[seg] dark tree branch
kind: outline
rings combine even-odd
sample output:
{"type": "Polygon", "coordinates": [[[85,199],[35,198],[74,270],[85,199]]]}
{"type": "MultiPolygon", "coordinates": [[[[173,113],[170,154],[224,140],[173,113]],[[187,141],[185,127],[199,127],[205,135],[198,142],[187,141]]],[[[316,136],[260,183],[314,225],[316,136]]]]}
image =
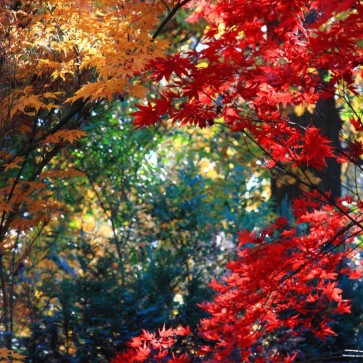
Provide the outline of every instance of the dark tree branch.
{"type": "Polygon", "coordinates": [[[166,17],[159,26],[156,30],[152,36],[152,41],[154,41],[163,30],[165,27],[174,16],[178,10],[192,0],[184,0],[182,1],[181,1],[170,11],[166,17]]]}

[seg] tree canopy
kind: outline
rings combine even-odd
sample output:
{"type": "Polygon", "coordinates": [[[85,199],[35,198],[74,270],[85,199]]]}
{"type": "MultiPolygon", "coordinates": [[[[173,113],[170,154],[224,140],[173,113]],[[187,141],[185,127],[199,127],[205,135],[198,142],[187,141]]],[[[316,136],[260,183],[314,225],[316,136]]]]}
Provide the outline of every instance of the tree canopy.
{"type": "MultiPolygon", "coordinates": [[[[262,0],[257,2],[242,0],[104,0],[28,1],[0,1],[0,169],[0,294],[1,358],[14,362],[23,360],[22,353],[34,362],[52,361],[133,363],[142,362],[289,362],[317,358],[342,337],[341,349],[360,349],[362,309],[353,301],[362,294],[361,236],[363,232],[361,191],[362,167],[362,4],[356,0],[262,0]],[[351,347],[346,345],[344,326],[352,330],[351,347]],[[358,318],[344,321],[341,317],[353,311],[358,318]]],[[[336,347],[331,357],[340,357],[336,347]]]]}

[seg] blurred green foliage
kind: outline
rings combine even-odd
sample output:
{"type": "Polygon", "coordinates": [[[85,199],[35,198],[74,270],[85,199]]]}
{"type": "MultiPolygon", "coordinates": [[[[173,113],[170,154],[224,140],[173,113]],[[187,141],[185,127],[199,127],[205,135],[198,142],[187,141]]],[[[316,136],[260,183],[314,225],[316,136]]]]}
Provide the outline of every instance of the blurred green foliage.
{"type": "Polygon", "coordinates": [[[243,159],[236,139],[228,139],[218,127],[210,131],[156,129],[134,130],[127,115],[130,105],[126,100],[94,114],[91,122],[85,128],[89,136],[77,145],[62,167],[72,167],[85,173],[81,178],[54,181],[50,187],[57,188],[57,194],[63,209],[34,253],[35,257],[26,269],[27,279],[34,288],[25,304],[33,318],[30,324],[24,321],[30,330],[26,337],[17,337],[18,344],[24,348],[31,362],[107,362],[131,337],[140,333],[141,329],[156,330],[166,323],[173,326],[189,324],[194,331],[204,314],[197,304],[210,298],[209,280],[225,274],[225,262],[234,256],[237,232],[242,228],[263,227],[266,223],[261,217],[268,219],[272,212],[262,181],[264,176],[251,173],[248,155],[243,159]]]}

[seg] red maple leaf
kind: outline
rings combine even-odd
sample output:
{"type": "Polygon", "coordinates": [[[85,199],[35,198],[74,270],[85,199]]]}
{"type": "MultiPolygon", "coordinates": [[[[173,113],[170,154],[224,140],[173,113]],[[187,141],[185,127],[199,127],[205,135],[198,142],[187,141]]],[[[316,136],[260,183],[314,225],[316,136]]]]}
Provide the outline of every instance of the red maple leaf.
{"type": "Polygon", "coordinates": [[[303,163],[310,167],[320,170],[327,165],[326,162],[326,158],[330,157],[334,157],[333,151],[329,140],[321,135],[319,129],[314,127],[307,127],[305,133],[304,140],[304,144],[302,148],[301,153],[298,158],[298,163],[303,163]]]}
{"type": "Polygon", "coordinates": [[[138,128],[144,128],[162,121],[159,114],[159,111],[148,101],[147,105],[144,106],[139,104],[135,106],[140,110],[132,113],[131,115],[135,117],[134,122],[135,127],[138,128]]]}

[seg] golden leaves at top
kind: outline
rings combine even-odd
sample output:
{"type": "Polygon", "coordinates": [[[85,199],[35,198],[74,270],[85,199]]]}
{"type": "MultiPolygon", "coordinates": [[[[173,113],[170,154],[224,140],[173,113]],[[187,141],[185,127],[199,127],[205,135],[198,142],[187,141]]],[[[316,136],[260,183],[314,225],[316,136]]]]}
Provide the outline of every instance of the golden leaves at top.
{"type": "Polygon", "coordinates": [[[52,0],[45,2],[31,1],[23,1],[19,8],[0,7],[0,18],[4,20],[0,37],[0,47],[9,66],[7,70],[8,74],[1,83],[8,88],[7,98],[0,100],[0,108],[10,110],[8,117],[13,118],[18,112],[33,116],[42,108],[49,111],[68,102],[75,102],[78,98],[92,101],[104,98],[111,100],[115,94],[135,92],[137,96],[143,95],[142,86],[134,78],[142,72],[145,65],[149,60],[161,55],[166,46],[165,42],[159,41],[151,42],[152,33],[159,23],[160,17],[165,9],[162,1],[70,0],[57,1],[52,0]],[[57,94],[56,98],[48,99],[46,94],[57,94]]]}

